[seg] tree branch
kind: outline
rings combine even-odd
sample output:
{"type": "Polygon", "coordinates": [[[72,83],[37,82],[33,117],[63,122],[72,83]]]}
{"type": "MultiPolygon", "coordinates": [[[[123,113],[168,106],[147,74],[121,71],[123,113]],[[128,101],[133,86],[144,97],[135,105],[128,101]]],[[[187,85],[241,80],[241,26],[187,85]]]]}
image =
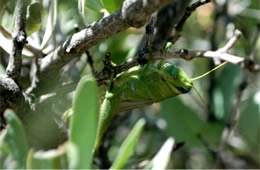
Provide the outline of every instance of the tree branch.
{"type": "Polygon", "coordinates": [[[249,59],[253,60],[257,50],[256,46],[257,48],[257,43],[259,39],[260,31],[260,23],[258,23],[256,32],[254,36],[253,40],[251,44],[251,51],[249,57],[249,59]]]}
{"type": "Polygon", "coordinates": [[[221,156],[225,148],[226,143],[227,143],[229,138],[234,131],[238,120],[239,120],[238,116],[239,108],[241,101],[242,96],[244,91],[248,84],[247,80],[245,79],[240,83],[239,88],[237,92],[235,104],[234,102],[231,112],[227,121],[226,127],[224,129],[222,133],[221,139],[216,157],[216,160],[213,168],[217,168],[218,165],[221,158],[221,156]]]}
{"type": "Polygon", "coordinates": [[[40,82],[37,87],[32,92],[37,95],[41,92],[46,92],[53,87],[55,83],[51,81],[57,79],[59,71],[66,63],[77,56],[78,56],[86,50],[109,37],[130,27],[134,27],[139,28],[144,25],[152,13],[167,5],[172,0],[126,0],[123,4],[122,8],[114,13],[96,22],[95,22],[85,29],[79,32],[72,35],[63,45],[59,47],[52,53],[41,60],[40,74],[39,78],[40,82]]]}
{"type": "Polygon", "coordinates": [[[15,101],[20,98],[17,96],[20,96],[21,95],[19,86],[14,82],[14,80],[8,77],[2,76],[0,76],[0,95],[1,93],[0,102],[0,113],[3,113],[5,109],[14,105],[15,101]]]}
{"type": "Polygon", "coordinates": [[[176,0],[158,12],[158,15],[157,20],[155,26],[155,30],[152,44],[153,46],[152,50],[156,51],[164,48],[167,42],[171,35],[171,33],[175,26],[178,25],[183,17],[187,10],[186,9],[190,2],[190,0],[176,0]]]}
{"type": "MultiPolygon", "coordinates": [[[[42,50],[39,49],[28,43],[26,44],[24,44],[24,48],[26,49],[35,55],[36,57],[41,58],[45,55],[42,51],[42,50]]],[[[8,38],[12,38],[12,37],[11,33],[2,26],[0,24],[0,32],[6,36],[8,38]]]]}
{"type": "Polygon", "coordinates": [[[205,4],[210,2],[212,0],[200,0],[192,4],[188,7],[187,7],[185,12],[183,16],[176,26],[174,28],[172,31],[172,36],[170,37],[170,41],[173,43],[175,43],[178,39],[180,37],[180,33],[182,29],[184,24],[186,21],[195,10],[199,7],[205,4]]]}
{"type": "Polygon", "coordinates": [[[16,5],[16,12],[14,29],[12,37],[13,37],[12,44],[13,42],[12,52],[11,50],[9,61],[6,72],[7,72],[7,76],[0,76],[0,104],[1,102],[0,109],[0,118],[1,116],[0,123],[2,127],[4,123],[3,113],[6,108],[11,108],[15,110],[18,114],[20,116],[19,112],[20,113],[22,114],[25,109],[27,109],[29,105],[26,101],[26,97],[24,96],[23,95],[22,91],[17,83],[20,74],[22,63],[22,59],[21,57],[23,48],[26,41],[25,23],[26,21],[26,13],[28,2],[28,0],[18,0],[18,1],[16,5]]]}
{"type": "MultiPolygon", "coordinates": [[[[251,72],[259,72],[260,70],[260,65],[256,63],[252,60],[238,56],[233,55],[228,53],[228,52],[235,44],[239,38],[241,34],[240,30],[236,30],[231,38],[225,46],[215,51],[192,50],[188,51],[190,50],[183,49],[177,52],[172,52],[158,51],[147,53],[146,53],[142,56],[145,58],[149,58],[149,56],[152,56],[153,60],[170,59],[177,58],[181,58],[187,60],[191,60],[197,58],[205,58],[216,59],[224,61],[226,61],[232,64],[241,66],[241,67],[250,71],[251,72]]],[[[117,74],[127,70],[134,66],[138,65],[139,64],[137,60],[135,59],[138,57],[134,57],[134,59],[126,62],[116,67],[115,66],[115,71],[117,74]]],[[[106,73],[102,72],[96,75],[97,78],[99,82],[99,84],[102,84],[102,81],[109,79],[110,75],[106,73]]]]}
{"type": "Polygon", "coordinates": [[[236,41],[240,38],[241,34],[242,33],[238,30],[235,30],[233,35],[225,46],[219,49],[218,51],[222,53],[224,52],[228,53],[226,52],[230,52],[228,51],[235,45],[236,41]]]}
{"type": "MultiPolygon", "coordinates": [[[[195,50],[191,50],[189,51],[185,49],[183,49],[177,52],[160,52],[162,51],[153,52],[149,54],[145,54],[144,56],[147,57],[152,54],[154,60],[181,58],[187,60],[191,60],[197,58],[209,58],[214,59],[212,58],[217,58],[221,60],[226,61],[230,63],[235,65],[239,65],[248,70],[251,72],[259,72],[260,70],[260,65],[251,60],[230,54],[229,54],[225,52],[213,51],[195,50]]],[[[116,68],[117,73],[123,72],[124,71],[134,66],[138,65],[138,62],[134,60],[126,62],[116,68]]]]}
{"type": "MultiPolygon", "coordinates": [[[[249,70],[251,72],[259,72],[260,70],[260,65],[256,63],[252,60],[238,56],[230,54],[228,52],[235,44],[239,38],[241,34],[240,30],[236,30],[231,38],[224,47],[221,48],[215,51],[192,50],[188,51],[190,50],[183,49],[177,52],[173,52],[159,51],[146,53],[142,56],[145,58],[149,58],[149,56],[153,56],[153,60],[170,59],[178,59],[191,60],[197,58],[203,58],[216,59],[229,62],[229,63],[240,66],[245,69],[249,70]]],[[[131,68],[140,64],[137,60],[138,56],[134,56],[133,59],[115,67],[114,68],[115,73],[118,74],[131,68]]],[[[103,72],[96,73],[95,76],[97,78],[98,82],[99,85],[104,84],[104,81],[110,79],[110,73],[105,71],[101,71],[103,72]]],[[[78,82],[74,82],[60,87],[59,89],[65,92],[66,93],[68,93],[74,90],[78,82]]],[[[64,93],[61,94],[64,95],[64,93]]]]}
{"type": "Polygon", "coordinates": [[[14,29],[13,35],[13,42],[12,40],[13,45],[9,60],[8,66],[7,69],[7,75],[15,80],[19,77],[21,69],[22,60],[21,58],[22,52],[24,45],[26,42],[26,34],[25,30],[26,16],[26,12],[27,8],[28,0],[18,0],[16,8],[16,13],[14,29]]]}
{"type": "Polygon", "coordinates": [[[12,108],[18,115],[19,117],[26,109],[30,108],[27,102],[26,103],[26,98],[22,93],[21,89],[13,79],[6,76],[1,76],[0,74],[0,129],[4,127],[5,125],[5,120],[3,116],[4,111],[8,108],[12,108]]]}

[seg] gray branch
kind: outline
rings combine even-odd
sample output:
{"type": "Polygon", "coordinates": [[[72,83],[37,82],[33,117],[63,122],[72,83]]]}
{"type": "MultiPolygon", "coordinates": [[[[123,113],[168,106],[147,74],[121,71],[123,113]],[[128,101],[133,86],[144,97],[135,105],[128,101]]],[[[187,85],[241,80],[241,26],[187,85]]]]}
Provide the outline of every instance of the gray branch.
{"type": "Polygon", "coordinates": [[[2,114],[4,110],[9,107],[14,108],[11,106],[14,106],[17,100],[19,100],[21,93],[20,94],[20,89],[16,83],[15,83],[13,79],[4,76],[0,76],[0,110],[2,114]]]}
{"type": "Polygon", "coordinates": [[[186,21],[195,10],[199,7],[205,4],[210,2],[212,0],[200,0],[187,7],[183,16],[180,20],[180,21],[175,27],[172,31],[172,37],[170,39],[171,42],[174,43],[177,41],[180,36],[182,29],[186,21]]]}
{"type": "MultiPolygon", "coordinates": [[[[102,41],[128,28],[133,27],[139,28],[144,25],[152,13],[167,5],[167,4],[173,0],[126,0],[123,5],[122,9],[109,16],[102,19],[90,25],[90,26],[79,32],[74,34],[52,53],[47,56],[40,61],[39,83],[32,92],[38,92],[40,97],[46,89],[55,89],[56,84],[59,77],[59,72],[63,66],[89,48],[102,41]]],[[[35,148],[52,148],[63,142],[66,137],[66,131],[62,131],[55,121],[55,115],[51,112],[50,112],[48,107],[44,108],[33,108],[33,104],[27,95],[22,93],[22,91],[16,81],[19,76],[21,67],[21,54],[24,44],[26,41],[25,24],[26,8],[28,0],[18,0],[18,9],[16,15],[15,28],[13,34],[13,48],[7,72],[8,72],[8,76],[0,76],[0,92],[1,90],[0,105],[1,113],[0,117],[2,121],[3,111],[7,108],[12,108],[19,116],[23,123],[28,138],[29,144],[35,148]],[[48,123],[49,127],[45,127],[47,121],[48,123]]],[[[30,93],[30,98],[37,97],[30,93]]]]}
{"type": "MultiPolygon", "coordinates": [[[[43,51],[35,47],[31,44],[27,43],[28,44],[24,44],[24,48],[26,49],[35,55],[36,57],[41,58],[45,55],[44,54],[43,51]]],[[[12,37],[11,32],[10,32],[2,26],[0,24],[0,32],[6,36],[6,37],[11,39],[12,37]]]]}
{"type": "Polygon", "coordinates": [[[8,108],[12,108],[17,114],[21,119],[24,113],[28,114],[27,113],[27,112],[30,108],[30,106],[27,100],[28,98],[25,96],[23,94],[21,89],[15,81],[11,78],[6,76],[1,76],[0,74],[0,127],[2,127],[4,123],[3,115],[4,111],[8,108]]]}
{"type": "Polygon", "coordinates": [[[47,56],[43,59],[41,61],[39,78],[40,82],[36,88],[32,92],[36,95],[46,92],[53,87],[57,83],[53,83],[52,80],[56,80],[58,76],[59,71],[66,63],[82,53],[91,47],[104,40],[128,28],[132,27],[139,28],[144,25],[152,14],[154,12],[165,6],[173,0],[126,0],[123,4],[122,8],[114,13],[92,24],[88,27],[79,32],[72,35],[69,39],[65,41],[63,45],[59,47],[51,54],[47,56]]]}
{"type": "MultiPolygon", "coordinates": [[[[185,60],[191,60],[197,58],[203,58],[216,59],[229,62],[230,63],[236,65],[238,65],[247,70],[251,72],[260,72],[260,65],[252,60],[238,56],[233,55],[228,53],[228,52],[235,44],[238,40],[241,34],[240,30],[235,30],[234,34],[224,47],[217,49],[219,50],[213,51],[193,50],[189,50],[183,49],[177,52],[168,52],[159,50],[157,51],[146,53],[142,56],[145,58],[149,58],[147,57],[152,56],[153,60],[170,59],[177,58],[181,58],[185,60]]],[[[120,65],[115,68],[115,71],[117,74],[127,70],[134,66],[138,65],[137,56],[131,60],[124,63],[120,65]]],[[[102,72],[95,75],[97,78],[99,82],[99,84],[103,84],[103,81],[109,79],[110,75],[106,72],[102,72]]]]}
{"type": "Polygon", "coordinates": [[[160,10],[158,14],[157,19],[155,26],[155,30],[153,39],[152,43],[153,47],[153,50],[156,51],[161,49],[164,48],[168,40],[175,25],[177,25],[180,21],[182,17],[183,17],[187,7],[189,5],[190,1],[191,0],[177,0],[179,1],[174,1],[170,4],[161,10],[160,10]]]}
{"type": "Polygon", "coordinates": [[[14,30],[12,36],[13,37],[12,44],[13,42],[12,50],[10,54],[9,62],[7,68],[6,73],[7,71],[7,76],[0,76],[0,122],[1,126],[4,121],[3,118],[3,113],[6,108],[11,108],[17,112],[19,116],[19,112],[20,113],[22,114],[24,110],[28,108],[28,104],[26,101],[26,97],[24,96],[23,95],[22,91],[17,83],[20,74],[22,63],[22,58],[21,58],[24,45],[26,42],[26,36],[25,27],[26,17],[26,13],[28,2],[28,0],[18,0],[17,5],[16,3],[15,19],[14,30]]]}
{"type": "Polygon", "coordinates": [[[16,8],[16,12],[14,29],[12,37],[13,37],[12,43],[13,43],[12,51],[11,52],[7,69],[7,75],[15,80],[19,77],[20,74],[22,61],[21,57],[23,48],[25,43],[26,43],[26,34],[25,30],[26,16],[26,12],[27,8],[28,0],[18,0],[16,8]]]}

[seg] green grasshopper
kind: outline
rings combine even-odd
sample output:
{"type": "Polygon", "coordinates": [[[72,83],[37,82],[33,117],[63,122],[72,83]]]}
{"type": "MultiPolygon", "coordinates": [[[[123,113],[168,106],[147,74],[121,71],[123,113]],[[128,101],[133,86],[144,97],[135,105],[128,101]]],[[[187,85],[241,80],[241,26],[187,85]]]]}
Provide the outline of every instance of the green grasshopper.
{"type": "MultiPolygon", "coordinates": [[[[213,71],[227,63],[225,62],[208,72],[203,75],[193,79],[190,79],[186,73],[182,70],[176,66],[170,63],[158,64],[158,66],[150,65],[143,67],[138,66],[134,67],[127,71],[117,76],[113,81],[113,87],[107,93],[106,91],[105,97],[101,106],[98,125],[98,131],[96,143],[96,150],[98,148],[102,138],[110,123],[115,114],[116,113],[121,111],[128,110],[150,104],[160,102],[164,100],[178,95],[188,93],[193,87],[198,94],[199,94],[193,86],[193,80],[203,77],[213,71]]],[[[202,97],[199,95],[202,100],[204,101],[202,97]]]]}

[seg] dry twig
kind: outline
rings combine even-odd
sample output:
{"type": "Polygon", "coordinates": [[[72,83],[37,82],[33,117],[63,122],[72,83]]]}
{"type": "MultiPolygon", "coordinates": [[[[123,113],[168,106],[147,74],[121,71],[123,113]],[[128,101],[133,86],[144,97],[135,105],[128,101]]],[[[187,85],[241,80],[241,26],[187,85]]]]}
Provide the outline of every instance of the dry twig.
{"type": "Polygon", "coordinates": [[[24,44],[27,42],[26,37],[25,27],[26,17],[26,11],[28,3],[28,0],[18,0],[17,5],[17,10],[15,18],[15,22],[13,36],[12,34],[13,39],[12,41],[13,45],[9,60],[8,66],[6,71],[8,76],[14,79],[15,80],[17,80],[20,74],[22,62],[21,56],[22,54],[22,50],[24,46],[24,44]]]}

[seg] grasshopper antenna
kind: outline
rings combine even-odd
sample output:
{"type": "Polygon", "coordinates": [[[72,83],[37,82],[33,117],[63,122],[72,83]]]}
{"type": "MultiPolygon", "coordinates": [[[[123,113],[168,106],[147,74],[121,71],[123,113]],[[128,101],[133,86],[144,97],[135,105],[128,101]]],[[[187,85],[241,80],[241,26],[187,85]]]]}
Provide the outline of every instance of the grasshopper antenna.
{"type": "MultiPolygon", "coordinates": [[[[228,62],[226,61],[221,64],[217,66],[211,70],[201,75],[191,79],[193,81],[200,79],[204,77],[214,71],[223,66],[228,62]]],[[[193,86],[194,91],[197,93],[200,98],[201,101],[206,105],[207,104],[205,100],[202,96],[203,95],[200,95],[199,91],[193,86]]]]}
{"type": "Polygon", "coordinates": [[[201,75],[191,79],[193,81],[197,80],[204,77],[214,71],[221,67],[227,63],[227,61],[226,61],[221,64],[217,66],[211,70],[201,75]]]}
{"type": "Polygon", "coordinates": [[[201,101],[206,105],[207,105],[207,102],[206,101],[195,87],[194,86],[192,87],[194,90],[198,95],[201,101]]]}

